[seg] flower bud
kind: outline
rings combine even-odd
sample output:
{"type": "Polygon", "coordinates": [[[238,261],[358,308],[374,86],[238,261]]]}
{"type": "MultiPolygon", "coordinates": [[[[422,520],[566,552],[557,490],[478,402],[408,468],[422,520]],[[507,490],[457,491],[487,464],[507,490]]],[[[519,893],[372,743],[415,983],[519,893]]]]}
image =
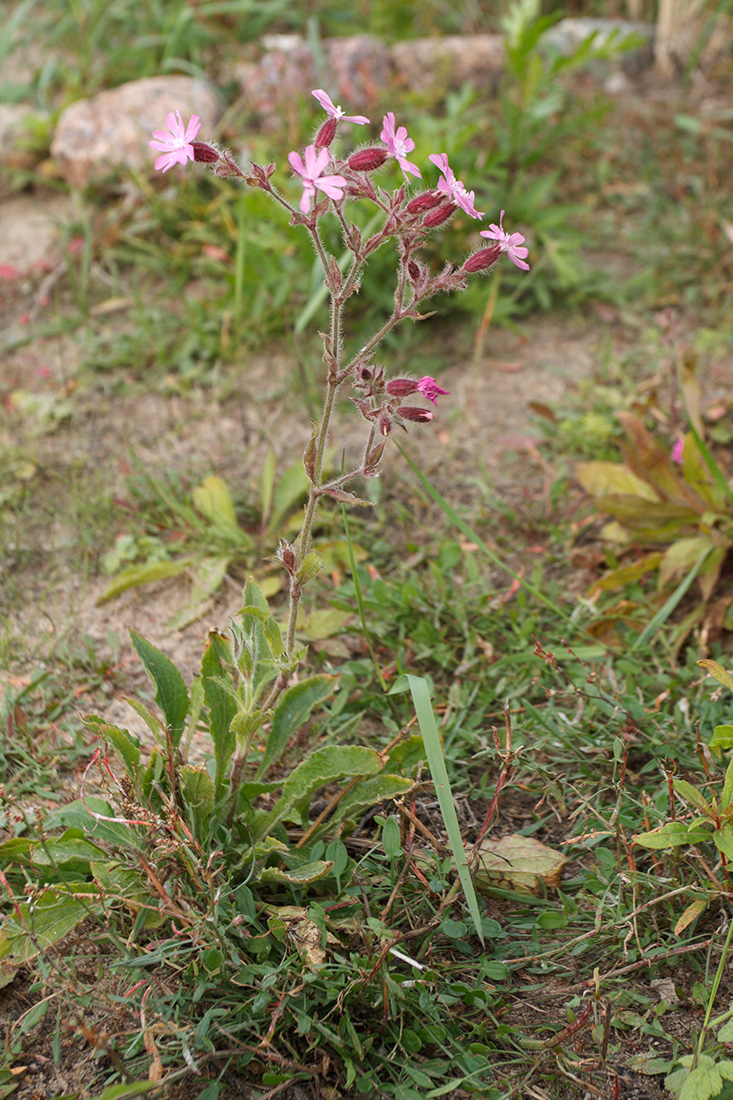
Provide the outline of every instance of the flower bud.
{"type": "Polygon", "coordinates": [[[220,155],[218,151],[209,144],[201,142],[192,142],[191,144],[194,154],[194,161],[206,163],[215,163],[220,159],[220,155]]]}
{"type": "Polygon", "coordinates": [[[291,576],[294,574],[296,561],[294,551],[292,545],[287,540],[280,538],[275,555],[275,560],[282,564],[287,571],[291,576]]]}
{"type": "Polygon", "coordinates": [[[359,150],[351,155],[348,159],[348,167],[355,171],[372,171],[377,169],[383,165],[387,159],[388,154],[385,149],[378,147],[370,147],[359,150]]]}
{"type": "Polygon", "coordinates": [[[435,415],[432,411],[420,407],[406,406],[402,406],[397,409],[397,414],[403,418],[418,423],[425,423],[434,419],[435,415]]]}
{"type": "Polygon", "coordinates": [[[409,278],[410,278],[412,282],[416,282],[420,277],[420,267],[414,260],[410,259],[407,265],[409,278]]]}
{"type": "Polygon", "coordinates": [[[436,227],[449,219],[455,211],[456,207],[451,201],[446,201],[426,214],[422,222],[422,227],[427,228],[436,227]]]}
{"type": "Polygon", "coordinates": [[[444,195],[438,191],[427,191],[419,194],[411,199],[407,204],[406,209],[409,214],[418,214],[429,210],[439,205],[444,199],[444,195]]]}
{"type": "Polygon", "coordinates": [[[417,383],[415,380],[406,378],[396,378],[388,381],[386,385],[386,390],[390,395],[400,397],[406,396],[417,391],[417,383]]]}
{"type": "Polygon", "coordinates": [[[492,247],[482,249],[469,256],[463,266],[462,270],[467,273],[475,273],[486,269],[494,264],[502,252],[500,244],[492,247]]]}
{"type": "Polygon", "coordinates": [[[337,128],[337,118],[329,117],[321,126],[315,138],[314,143],[315,149],[328,148],[332,142],[335,136],[337,128]]]}
{"type": "Polygon", "coordinates": [[[379,428],[380,434],[386,437],[391,432],[391,417],[389,411],[386,409],[382,409],[379,418],[379,428]]]}

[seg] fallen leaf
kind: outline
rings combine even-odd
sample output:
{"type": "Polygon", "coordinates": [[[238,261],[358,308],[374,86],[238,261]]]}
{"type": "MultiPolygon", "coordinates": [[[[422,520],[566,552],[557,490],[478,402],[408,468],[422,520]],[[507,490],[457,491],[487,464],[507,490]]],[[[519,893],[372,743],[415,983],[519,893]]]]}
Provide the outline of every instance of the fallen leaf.
{"type": "Polygon", "coordinates": [[[563,868],[567,862],[566,857],[531,837],[512,834],[496,840],[483,840],[480,849],[480,864],[474,880],[477,889],[500,886],[524,893],[539,893],[542,888],[556,889],[559,885],[563,868]]]}

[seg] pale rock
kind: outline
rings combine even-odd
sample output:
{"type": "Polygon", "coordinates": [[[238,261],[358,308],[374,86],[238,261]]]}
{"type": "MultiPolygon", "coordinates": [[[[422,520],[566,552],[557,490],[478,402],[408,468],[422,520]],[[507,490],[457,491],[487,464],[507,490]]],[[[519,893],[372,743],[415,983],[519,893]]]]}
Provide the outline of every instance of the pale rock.
{"type": "Polygon", "coordinates": [[[390,49],[395,85],[413,92],[424,93],[459,88],[468,81],[477,91],[494,90],[504,69],[504,51],[503,36],[498,34],[478,34],[473,36],[454,35],[419,38],[395,43],[390,49]]]}
{"type": "Polygon", "coordinates": [[[369,109],[391,76],[391,65],[388,47],[379,39],[368,35],[330,38],[318,43],[323,53],[317,66],[311,45],[298,35],[270,35],[261,40],[267,51],[258,61],[241,63],[236,68],[236,76],[249,109],[258,113],[266,121],[269,116],[286,117],[296,106],[299,97],[308,97],[314,88],[325,87],[337,105],[359,104],[359,113],[369,109]]]}
{"type": "Polygon", "coordinates": [[[201,118],[201,139],[210,137],[223,112],[217,96],[207,84],[187,76],[173,75],[136,80],[70,105],[60,115],[51,147],[51,154],[61,174],[72,187],[82,188],[92,182],[100,182],[121,168],[134,169],[150,174],[157,154],[147,146],[153,130],[166,128],[165,119],[169,111],[180,110],[185,124],[194,112],[201,118]]]}

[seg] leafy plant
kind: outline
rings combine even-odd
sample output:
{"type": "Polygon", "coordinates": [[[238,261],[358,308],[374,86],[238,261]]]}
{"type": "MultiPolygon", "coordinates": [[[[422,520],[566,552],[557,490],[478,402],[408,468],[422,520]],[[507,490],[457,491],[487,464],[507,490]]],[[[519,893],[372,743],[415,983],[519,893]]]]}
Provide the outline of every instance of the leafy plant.
{"type": "MultiPolygon", "coordinates": [[[[635,415],[625,412],[617,414],[626,434],[626,443],[621,445],[625,464],[598,461],[583,463],[576,468],[576,476],[602,512],[613,517],[615,522],[604,529],[605,537],[624,544],[626,550],[646,549],[650,552],[605,574],[594,586],[594,592],[617,589],[649,573],[658,572],[658,589],[662,596],[683,577],[684,592],[696,578],[702,600],[686,620],[689,626],[701,620],[719,582],[723,566],[733,545],[733,495],[698,431],[694,430],[685,436],[681,464],[677,466],[635,415]]],[[[733,602],[733,596],[724,595],[718,611],[724,614],[733,602]]]]}
{"type": "Polygon", "coordinates": [[[176,875],[187,876],[191,889],[203,874],[217,853],[223,859],[218,875],[233,889],[246,883],[266,890],[289,884],[301,891],[333,871],[334,861],[309,858],[310,847],[327,832],[334,833],[374,804],[406,793],[413,781],[389,770],[390,756],[356,744],[314,749],[283,780],[271,778],[311,711],[333,692],[333,677],[321,673],[280,689],[275,707],[269,707],[273,692],[301,655],[288,656],[280,630],[257,583],[250,579],[244,589],[244,606],[229,635],[211,631],[202,657],[201,672],[189,689],[171,661],[134,631],[132,643],[155,688],[158,714],[136,699],[130,703],[146,723],[156,743],[147,761],[137,738],[95,716],[86,723],[119,757],[128,778],[118,782],[103,755],[108,777],[112,780],[112,803],[85,797],[59,810],[44,823],[47,830],[63,826],[63,836],[40,843],[11,841],[0,848],[3,863],[49,869],[41,907],[19,909],[0,946],[8,976],[16,964],[63,935],[91,911],[98,911],[106,892],[138,911],[140,928],[176,919],[196,924],[200,915],[195,907],[186,915],[169,891],[154,890],[161,868],[154,872],[143,856],[152,844],[169,846],[176,875]],[[186,763],[189,746],[198,729],[207,731],[212,755],[211,768],[186,763]],[[328,811],[310,823],[309,811],[316,792],[347,779],[347,785],[329,797],[328,811]],[[289,841],[286,825],[295,825],[303,834],[298,844],[289,841]],[[252,779],[244,769],[253,755],[252,779]]]}

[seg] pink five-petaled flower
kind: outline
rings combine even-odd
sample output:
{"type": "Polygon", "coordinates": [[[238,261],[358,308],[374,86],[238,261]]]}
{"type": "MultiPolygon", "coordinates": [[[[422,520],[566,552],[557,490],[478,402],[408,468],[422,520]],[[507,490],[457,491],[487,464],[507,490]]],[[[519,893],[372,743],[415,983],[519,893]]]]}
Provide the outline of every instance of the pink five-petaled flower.
{"type": "Polygon", "coordinates": [[[415,164],[406,159],[406,154],[412,152],[415,147],[414,141],[408,137],[406,128],[402,125],[395,131],[395,117],[393,112],[388,112],[383,118],[383,127],[380,137],[387,144],[389,155],[395,157],[406,178],[408,172],[414,175],[418,178],[422,178],[421,173],[415,164]]]}
{"type": "Polygon", "coordinates": [[[344,196],[342,188],[348,183],[341,175],[322,175],[330,160],[330,153],[325,147],[317,151],[314,145],[308,145],[305,150],[305,163],[297,152],[291,151],[288,155],[289,162],[294,171],[301,177],[304,190],[300,204],[300,209],[304,214],[308,214],[311,208],[311,201],[315,198],[316,188],[322,191],[331,199],[340,199],[344,196]]]}
{"type": "Polygon", "coordinates": [[[471,217],[479,219],[483,218],[483,213],[477,211],[475,207],[475,192],[466,190],[461,180],[457,180],[449,165],[447,155],[443,154],[431,154],[429,158],[444,175],[445,179],[440,179],[437,190],[447,195],[451,201],[462,209],[471,217]]]}
{"type": "Polygon", "coordinates": [[[437,406],[437,396],[449,395],[449,392],[439,386],[435,380],[429,376],[425,376],[418,381],[416,390],[437,406]]]}
{"type": "Polygon", "coordinates": [[[180,111],[167,113],[166,120],[167,130],[158,130],[153,132],[153,140],[148,142],[149,146],[164,155],[157,158],[154,165],[155,170],[167,171],[177,163],[185,165],[188,160],[194,161],[194,150],[191,144],[198,133],[201,125],[199,116],[194,114],[185,129],[183,123],[180,111]]]}
{"type": "Polygon", "coordinates": [[[491,222],[489,230],[479,232],[481,236],[498,241],[501,249],[517,267],[523,270],[530,270],[529,265],[524,261],[528,254],[528,248],[523,247],[525,238],[521,233],[517,232],[510,234],[503,230],[502,225],[504,210],[502,210],[499,225],[491,222]]]}
{"type": "Polygon", "coordinates": [[[328,115],[334,119],[361,124],[369,124],[370,120],[364,116],[359,115],[353,116],[349,116],[345,114],[340,106],[335,106],[331,99],[325,91],[321,89],[311,91],[311,93],[318,101],[321,106],[328,115]]]}

